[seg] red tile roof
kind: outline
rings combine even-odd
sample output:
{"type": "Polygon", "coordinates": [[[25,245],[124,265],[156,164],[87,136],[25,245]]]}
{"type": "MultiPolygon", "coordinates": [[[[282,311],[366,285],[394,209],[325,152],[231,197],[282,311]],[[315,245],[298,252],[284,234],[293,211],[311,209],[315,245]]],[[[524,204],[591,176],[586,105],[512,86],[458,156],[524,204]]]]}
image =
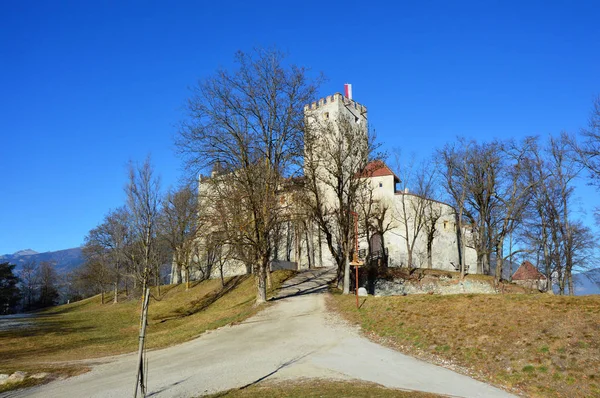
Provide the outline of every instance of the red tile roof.
{"type": "Polygon", "coordinates": [[[526,260],[515,272],[512,277],[513,280],[546,280],[546,276],[541,273],[533,264],[526,260]]]}
{"type": "Polygon", "coordinates": [[[393,176],[396,183],[401,181],[393,172],[383,161],[379,160],[375,160],[368,163],[363,171],[357,174],[360,177],[368,177],[366,178],[374,177],[393,176]]]}

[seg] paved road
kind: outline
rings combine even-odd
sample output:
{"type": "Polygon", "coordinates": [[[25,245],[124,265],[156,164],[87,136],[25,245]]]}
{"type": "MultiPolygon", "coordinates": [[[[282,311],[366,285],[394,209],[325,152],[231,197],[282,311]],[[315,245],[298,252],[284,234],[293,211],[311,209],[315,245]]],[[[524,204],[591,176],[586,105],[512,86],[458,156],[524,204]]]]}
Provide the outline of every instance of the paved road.
{"type": "MultiPolygon", "coordinates": [[[[278,294],[275,304],[237,326],[223,328],[207,333],[195,340],[174,347],[149,352],[149,397],[189,397],[243,386],[267,379],[292,379],[302,377],[326,377],[340,379],[360,379],[381,384],[388,387],[423,391],[461,397],[512,397],[508,393],[446,369],[417,360],[376,344],[361,336],[357,330],[326,311],[324,297],[325,283],[333,278],[333,272],[329,270],[304,272],[288,282],[278,294]]],[[[7,397],[121,397],[132,396],[135,383],[135,355],[123,355],[108,363],[95,366],[92,371],[83,375],[15,393],[9,393],[7,397]]]]}

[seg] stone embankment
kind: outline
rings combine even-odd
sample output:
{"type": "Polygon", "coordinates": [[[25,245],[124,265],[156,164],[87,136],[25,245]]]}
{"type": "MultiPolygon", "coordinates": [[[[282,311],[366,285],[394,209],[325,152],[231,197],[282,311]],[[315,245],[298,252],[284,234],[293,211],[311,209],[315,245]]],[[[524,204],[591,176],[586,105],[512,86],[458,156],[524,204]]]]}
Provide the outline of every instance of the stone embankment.
{"type": "Polygon", "coordinates": [[[377,280],[375,284],[375,296],[407,295],[418,294],[438,294],[442,295],[453,294],[472,293],[493,294],[498,292],[488,281],[477,281],[467,280],[461,281],[457,280],[439,281],[432,280],[421,282],[415,282],[408,280],[398,279],[392,280],[377,280]]]}
{"type": "Polygon", "coordinates": [[[416,269],[417,270],[395,269],[389,269],[377,272],[376,276],[371,274],[370,292],[376,296],[408,295],[419,294],[437,294],[441,295],[458,294],[484,294],[509,293],[524,293],[526,289],[507,282],[496,283],[492,277],[477,275],[468,275],[462,279],[458,273],[434,270],[416,269]]]}

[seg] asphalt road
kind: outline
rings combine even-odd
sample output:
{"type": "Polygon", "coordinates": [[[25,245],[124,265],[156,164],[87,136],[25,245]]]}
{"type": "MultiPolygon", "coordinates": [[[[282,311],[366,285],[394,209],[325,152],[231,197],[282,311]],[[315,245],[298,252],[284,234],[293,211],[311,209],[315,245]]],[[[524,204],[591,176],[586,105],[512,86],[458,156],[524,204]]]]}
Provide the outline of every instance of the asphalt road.
{"type": "MultiPolygon", "coordinates": [[[[322,270],[303,273],[289,281],[279,293],[276,304],[238,325],[209,332],[192,341],[165,349],[149,352],[148,397],[191,397],[244,386],[264,380],[284,380],[313,377],[343,379],[357,379],[378,383],[387,387],[423,391],[459,397],[512,397],[508,393],[447,369],[421,361],[376,344],[361,336],[358,330],[326,311],[324,295],[325,283],[333,277],[332,271],[322,270]]],[[[8,393],[6,397],[131,397],[135,386],[136,366],[136,355],[129,354],[113,358],[108,362],[94,366],[91,372],[75,377],[50,383],[39,387],[8,393]]]]}

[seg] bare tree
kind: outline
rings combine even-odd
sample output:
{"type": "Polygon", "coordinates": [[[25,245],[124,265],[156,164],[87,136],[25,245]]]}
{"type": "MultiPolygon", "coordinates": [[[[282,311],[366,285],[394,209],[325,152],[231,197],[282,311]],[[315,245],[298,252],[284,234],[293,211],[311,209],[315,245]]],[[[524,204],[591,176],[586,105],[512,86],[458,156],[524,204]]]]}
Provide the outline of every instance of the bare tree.
{"type": "Polygon", "coordinates": [[[310,118],[305,135],[305,150],[304,167],[306,200],[301,201],[306,205],[307,213],[323,233],[328,248],[338,268],[338,283],[343,277],[343,293],[349,293],[350,279],[349,257],[352,249],[353,219],[351,214],[357,210],[359,194],[368,183],[368,175],[363,175],[369,162],[373,157],[376,148],[374,134],[367,129],[366,120],[352,114],[342,115],[336,120],[321,120],[317,117],[310,118]]]}
{"type": "Polygon", "coordinates": [[[196,190],[188,185],[175,190],[171,190],[165,195],[163,210],[161,220],[161,227],[162,235],[166,241],[172,254],[175,271],[178,275],[178,280],[182,282],[182,270],[185,276],[186,290],[189,289],[192,254],[195,243],[201,224],[202,218],[199,217],[198,198],[196,190]]]}
{"type": "Polygon", "coordinates": [[[132,222],[131,229],[133,245],[138,246],[140,255],[135,262],[138,267],[138,277],[142,284],[142,292],[145,292],[152,272],[155,272],[157,284],[157,292],[160,297],[159,263],[155,262],[156,256],[158,221],[160,213],[160,180],[155,176],[150,157],[147,157],[143,164],[129,163],[129,181],[125,188],[127,196],[127,206],[132,222]]]}
{"type": "Polygon", "coordinates": [[[574,182],[581,170],[580,159],[575,158],[573,138],[565,133],[558,137],[550,137],[544,146],[536,146],[532,152],[532,166],[528,176],[530,181],[542,181],[542,183],[535,184],[531,203],[532,207],[527,226],[528,230],[524,235],[528,243],[536,249],[539,261],[543,266],[543,270],[548,282],[547,288],[551,289],[552,280],[557,282],[559,294],[575,294],[572,277],[573,271],[590,263],[590,251],[595,247],[595,243],[590,237],[589,230],[581,225],[574,216],[574,182]]]}
{"type": "Polygon", "coordinates": [[[494,191],[495,200],[489,220],[488,227],[490,238],[491,246],[495,247],[496,257],[495,277],[497,281],[501,280],[504,261],[505,257],[512,257],[516,252],[510,246],[508,255],[504,255],[505,241],[523,222],[523,218],[532,197],[534,187],[544,181],[526,180],[527,170],[532,166],[530,155],[531,151],[535,146],[535,139],[527,138],[521,144],[510,141],[503,143],[501,151],[502,160],[497,171],[499,181],[494,191]]]}
{"type": "Polygon", "coordinates": [[[101,294],[101,304],[105,304],[105,293],[110,290],[109,288],[112,282],[112,271],[108,263],[106,253],[88,253],[86,261],[79,270],[77,278],[91,288],[94,294],[101,294]]]}
{"type": "Polygon", "coordinates": [[[58,276],[55,268],[55,264],[47,261],[41,261],[38,267],[37,274],[37,278],[39,285],[39,292],[38,299],[35,307],[42,308],[55,305],[58,303],[59,295],[57,287],[58,280],[58,276]]]}
{"type": "Polygon", "coordinates": [[[426,234],[428,263],[431,264],[431,253],[433,241],[435,234],[435,224],[441,215],[436,206],[433,206],[432,200],[435,195],[435,169],[430,167],[431,162],[424,162],[413,169],[414,160],[409,161],[409,165],[401,166],[399,153],[396,158],[398,173],[402,182],[402,190],[399,194],[400,201],[394,213],[402,231],[400,235],[405,241],[407,253],[407,268],[417,267],[414,258],[414,249],[423,234],[426,234]],[[409,192],[410,188],[414,192],[409,192]]]}
{"type": "Polygon", "coordinates": [[[457,144],[448,144],[442,149],[438,151],[440,162],[440,171],[444,180],[444,186],[456,212],[456,228],[459,250],[459,270],[463,279],[466,272],[465,252],[466,244],[466,238],[464,233],[467,198],[469,191],[468,179],[469,167],[468,160],[466,155],[473,143],[460,138],[457,144]]]}
{"type": "Polygon", "coordinates": [[[377,265],[387,262],[386,252],[385,233],[396,227],[396,222],[392,215],[392,206],[388,201],[378,197],[376,194],[376,187],[372,184],[367,184],[359,191],[357,203],[358,213],[360,222],[359,237],[364,237],[368,245],[368,254],[367,258],[377,259],[377,265]],[[372,238],[376,235],[380,238],[376,241],[379,243],[379,247],[372,247],[372,238]]]}
{"type": "Polygon", "coordinates": [[[102,290],[104,291],[105,278],[108,277],[107,272],[109,273],[112,280],[114,295],[113,302],[118,303],[118,292],[123,272],[123,266],[126,260],[126,248],[129,243],[129,230],[127,209],[123,207],[108,213],[104,218],[103,222],[89,232],[86,238],[86,242],[84,248],[84,252],[88,257],[88,263],[85,279],[94,279],[89,273],[94,270],[99,271],[98,280],[102,282],[102,290]]]}
{"type": "Polygon", "coordinates": [[[36,296],[39,282],[38,276],[39,277],[37,270],[38,266],[35,261],[30,259],[24,263],[20,270],[18,275],[21,282],[21,288],[23,296],[24,302],[24,308],[29,311],[33,306],[36,300],[36,296]]]}
{"type": "Polygon", "coordinates": [[[594,102],[589,119],[588,127],[582,130],[584,141],[581,146],[575,146],[578,155],[578,159],[585,167],[589,174],[591,183],[598,188],[600,188],[600,96],[598,96],[594,102]]]}
{"type": "Polygon", "coordinates": [[[189,119],[182,125],[177,143],[180,153],[185,156],[188,169],[195,175],[202,169],[219,165],[220,177],[211,179],[211,188],[221,201],[230,201],[235,198],[242,211],[238,214],[226,214],[222,216],[242,216],[243,220],[232,220],[232,227],[239,232],[236,237],[230,232],[231,243],[239,247],[241,252],[249,254],[255,276],[258,303],[266,301],[266,282],[272,247],[270,240],[271,233],[278,222],[278,212],[276,198],[277,187],[282,179],[294,173],[294,167],[302,153],[303,123],[302,106],[314,98],[318,83],[310,79],[305,68],[285,64],[283,54],[276,50],[259,50],[249,54],[241,52],[236,55],[237,69],[232,72],[220,70],[213,76],[200,81],[188,102],[189,119]]]}

